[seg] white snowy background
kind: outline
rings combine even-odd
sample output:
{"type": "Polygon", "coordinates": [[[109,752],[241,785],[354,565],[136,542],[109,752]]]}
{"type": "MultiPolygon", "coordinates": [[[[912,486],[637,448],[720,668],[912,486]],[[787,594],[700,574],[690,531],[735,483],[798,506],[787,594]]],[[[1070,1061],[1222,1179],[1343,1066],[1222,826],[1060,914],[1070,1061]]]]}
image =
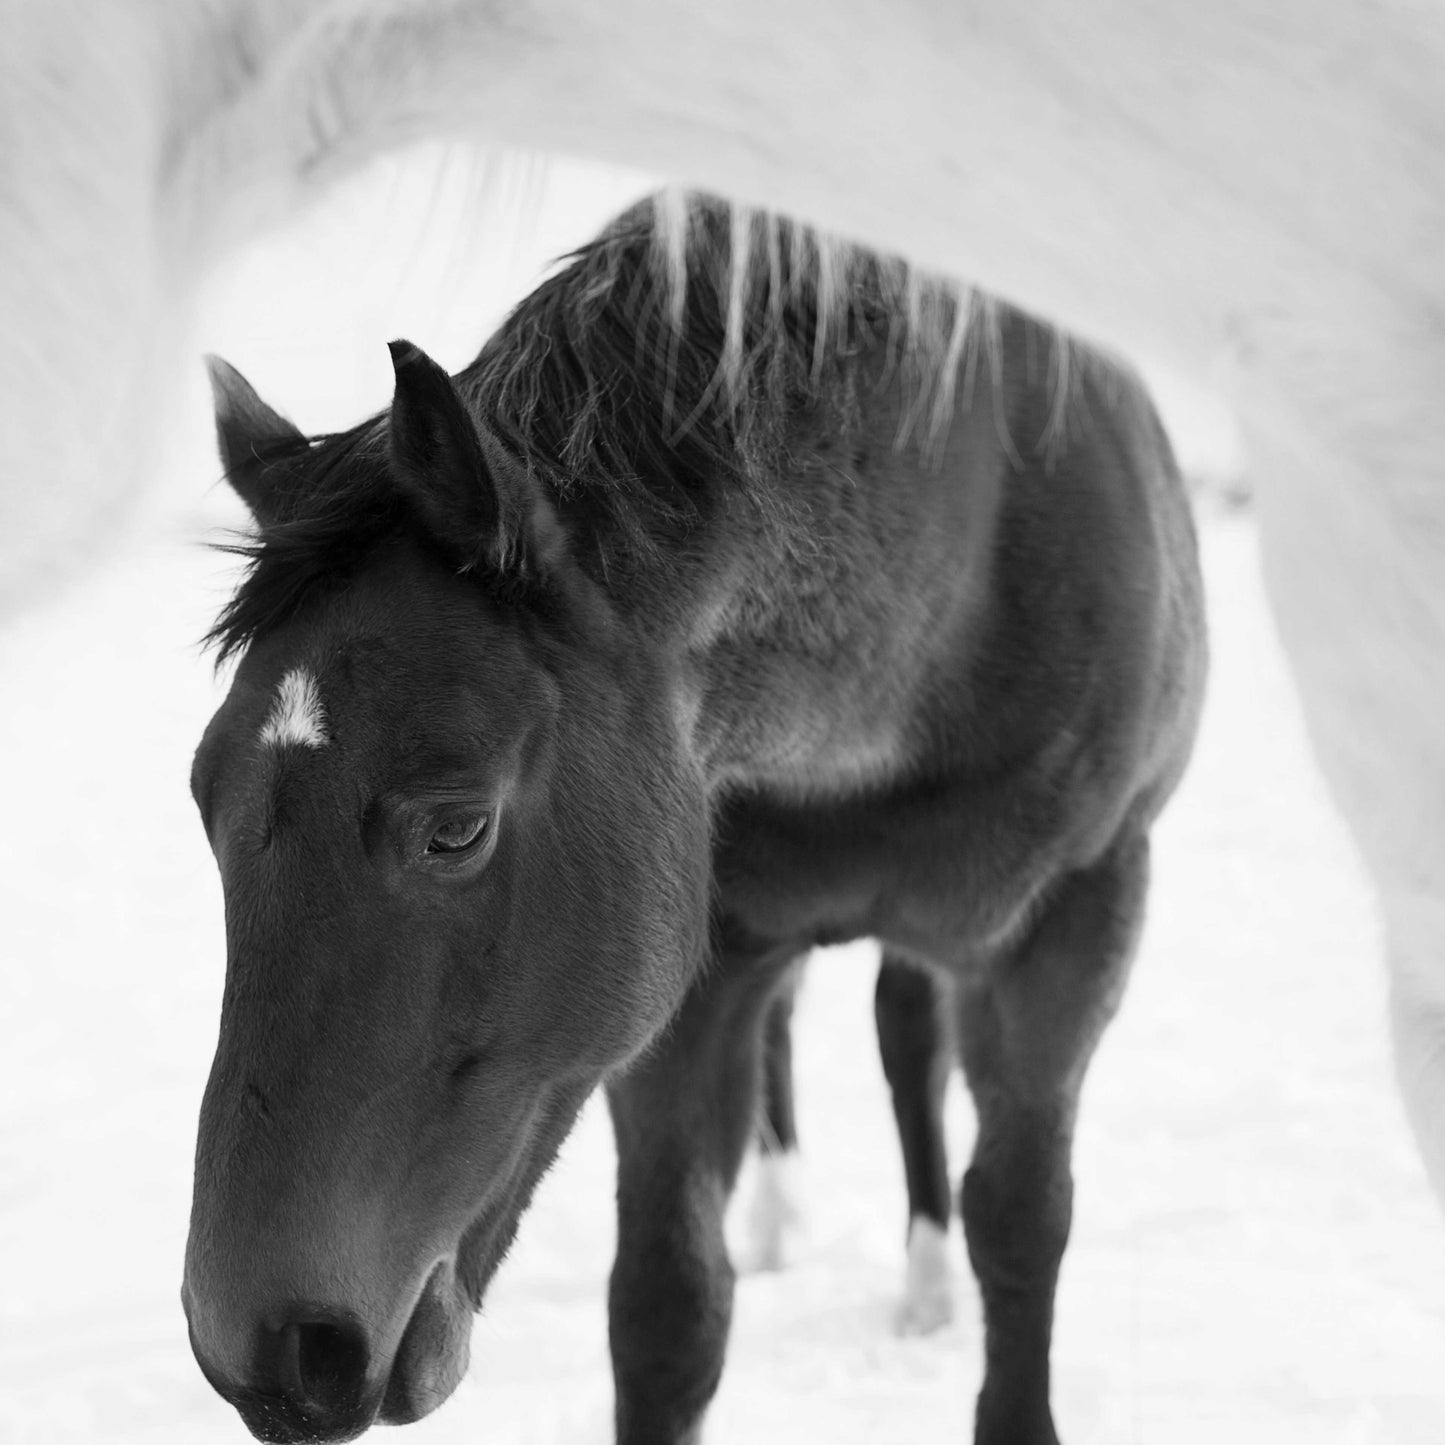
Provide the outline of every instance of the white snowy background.
{"type": "MultiPolygon", "coordinates": [[[[1316,775],[1261,591],[1255,535],[1247,515],[1206,503],[1202,534],[1216,658],[1210,702],[1193,770],[1158,831],[1151,918],[1128,999],[1091,1072],[1078,1133],[1076,1227],[1063,1272],[1054,1355],[1056,1414],[1067,1445],[1436,1445],[1445,1438],[1445,1223],[1428,1193],[1391,1087],[1377,921],[1359,865],[1316,775]]],[[[0,1442],[192,1445],[248,1438],[192,1364],[178,1299],[196,1113],[213,1047],[224,961],[219,885],[186,789],[191,752],[222,690],[195,644],[228,591],[229,563],[200,545],[241,516],[217,479],[199,364],[167,431],[159,473],[134,518],[0,635],[0,1442]]],[[[957,1233],[958,1321],[930,1339],[895,1339],[889,1322],[902,1274],[903,1180],[871,1027],[875,950],[864,945],[815,959],[796,1020],[797,1072],[808,1206],[807,1233],[792,1271],[740,1282],[728,1368],[707,1429],[710,1443],[789,1441],[867,1445],[968,1438],[981,1355],[976,1300],[957,1233]]],[[[582,240],[646,181],[569,166],[507,172],[477,208],[478,172],[432,151],[385,166],[231,267],[206,296],[197,331],[308,431],[348,425],[389,399],[388,338],[406,334],[456,369],[553,255],[582,240]]],[[[604,1295],[613,1239],[611,1134],[595,1100],[539,1194],[474,1332],[472,1372],[451,1402],[404,1438],[424,1442],[604,1442],[611,1438],[604,1295]]],[[[1183,460],[1198,474],[1227,477],[1237,460],[1227,415],[1204,398],[1155,376],[1183,460]]],[[[961,1170],[972,1123],[961,1092],[951,1100],[951,1150],[961,1170]]]]}

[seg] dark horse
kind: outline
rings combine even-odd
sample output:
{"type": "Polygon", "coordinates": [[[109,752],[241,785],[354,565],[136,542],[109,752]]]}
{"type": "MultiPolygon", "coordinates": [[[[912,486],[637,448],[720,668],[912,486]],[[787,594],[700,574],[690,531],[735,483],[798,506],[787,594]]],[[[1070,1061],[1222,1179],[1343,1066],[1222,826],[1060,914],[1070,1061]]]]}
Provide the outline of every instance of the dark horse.
{"type": "Polygon", "coordinates": [[[1184,769],[1200,706],[1205,654],[1194,534],[1168,444],[1137,381],[1009,309],[965,300],[866,253],[829,249],[806,231],[695,200],[680,252],[658,246],[660,208],[636,207],[529,297],[458,378],[399,341],[391,411],[343,434],[307,440],[217,362],[218,424],[227,474],[257,521],[249,572],[213,632],[235,678],[197,753],[192,785],[224,883],[228,960],[217,1054],[202,1106],[183,1294],[194,1351],[206,1376],[264,1440],[335,1440],[424,1415],[446,1399],[466,1367],[471,1319],[539,1180],[592,1089],[606,1084],[619,1153],[618,1248],[608,1303],[621,1441],[694,1441],[723,1366],[733,1293],[722,1211],[755,1119],[763,1014],[790,961],[812,945],[867,935],[953,976],[959,1046],[980,1119],[961,1209],[986,1316],[986,1372],[976,1414],[979,1442],[1050,1442],[1049,1352],[1054,1289],[1071,1213],[1070,1143],[1085,1066],[1121,995],[1145,904],[1149,828],[1184,769]]]}

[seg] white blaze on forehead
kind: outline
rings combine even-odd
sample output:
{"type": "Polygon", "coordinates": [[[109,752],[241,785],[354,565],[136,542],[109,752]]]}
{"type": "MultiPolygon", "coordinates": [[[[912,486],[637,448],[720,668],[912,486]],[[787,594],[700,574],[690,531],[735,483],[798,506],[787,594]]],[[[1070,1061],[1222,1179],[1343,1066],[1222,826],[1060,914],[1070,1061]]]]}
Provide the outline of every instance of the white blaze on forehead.
{"type": "Polygon", "coordinates": [[[325,728],[325,714],[315,677],[306,668],[294,668],[285,674],[277,689],[277,695],[260,734],[261,743],[268,745],[295,743],[311,747],[323,747],[328,740],[325,728]]]}

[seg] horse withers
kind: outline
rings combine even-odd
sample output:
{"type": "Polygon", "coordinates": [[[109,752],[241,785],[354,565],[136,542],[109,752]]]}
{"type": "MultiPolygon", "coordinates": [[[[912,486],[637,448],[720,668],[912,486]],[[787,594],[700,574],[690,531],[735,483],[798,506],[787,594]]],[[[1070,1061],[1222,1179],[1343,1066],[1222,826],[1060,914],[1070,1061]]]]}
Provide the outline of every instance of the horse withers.
{"type": "Polygon", "coordinates": [[[975,1423],[979,1442],[1053,1442],[1048,1363],[1054,1288],[1071,1212],[1070,1145],[1084,1068],[1120,997],[1143,914],[1150,826],[1185,768],[1201,702],[1205,650],[1193,527],[1165,436],[1133,376],[1012,310],[960,296],[887,261],[698,197],[686,209],[635,207],[534,292],[455,379],[409,343],[395,343],[392,408],[348,433],[307,440],[221,362],[212,367],[226,473],[256,518],[250,569],[213,633],[236,676],[196,755],[192,785],[223,878],[228,956],[220,1039],[201,1114],[183,1298],[200,1367],[261,1439],[331,1441],[426,1414],[448,1396],[466,1367],[470,1320],[537,1184],[591,1090],[606,1085],[619,1154],[618,1245],[608,1298],[619,1440],[693,1441],[722,1371],[734,1287],[721,1216],[755,1117],[764,1015],[793,958],[813,945],[867,935],[953,978],[958,1042],[980,1120],[961,1210],[985,1309],[986,1367],[975,1423]]]}

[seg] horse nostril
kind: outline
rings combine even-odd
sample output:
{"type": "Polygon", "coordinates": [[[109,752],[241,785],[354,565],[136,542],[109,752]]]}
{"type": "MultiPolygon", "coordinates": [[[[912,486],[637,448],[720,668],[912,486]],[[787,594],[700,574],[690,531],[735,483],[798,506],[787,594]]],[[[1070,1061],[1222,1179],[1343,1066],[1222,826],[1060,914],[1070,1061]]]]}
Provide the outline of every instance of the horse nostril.
{"type": "Polygon", "coordinates": [[[369,1354],[363,1334],[356,1326],[327,1321],[295,1321],[281,1327],[281,1382],[286,1393],[300,1406],[330,1413],[354,1409],[363,1394],[369,1354]]]}

